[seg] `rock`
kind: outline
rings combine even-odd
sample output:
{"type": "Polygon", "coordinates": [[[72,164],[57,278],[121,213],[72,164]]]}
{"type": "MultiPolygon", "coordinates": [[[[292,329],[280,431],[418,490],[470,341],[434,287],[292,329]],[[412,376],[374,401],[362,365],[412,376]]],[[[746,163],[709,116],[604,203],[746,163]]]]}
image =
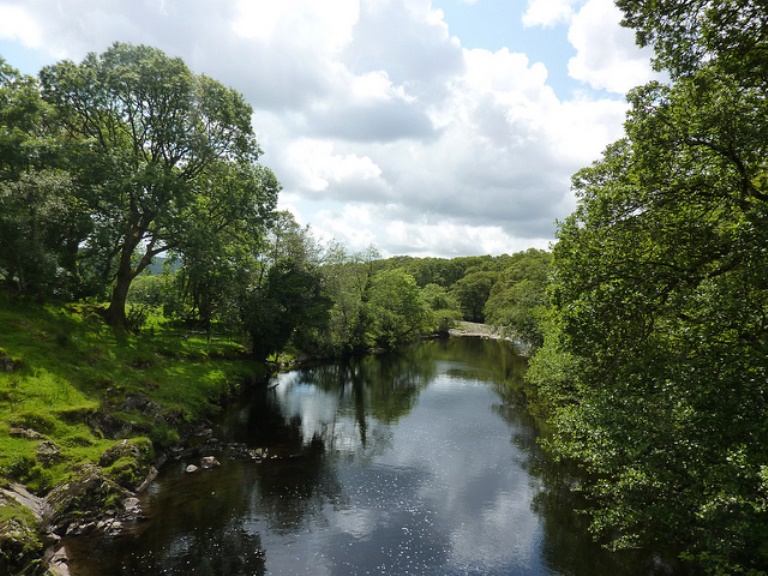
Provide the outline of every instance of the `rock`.
{"type": "Polygon", "coordinates": [[[201,467],[204,469],[210,469],[218,467],[222,464],[213,456],[206,456],[201,459],[201,467]]]}
{"type": "Polygon", "coordinates": [[[19,368],[21,363],[7,356],[7,355],[4,351],[0,350],[0,368],[2,371],[10,373],[15,371],[19,368]]]}
{"type": "Polygon", "coordinates": [[[87,523],[72,522],[68,527],[66,531],[66,536],[81,536],[90,532],[95,529],[98,529],[101,522],[85,522],[87,523]]]}
{"type": "Polygon", "coordinates": [[[123,507],[127,513],[132,514],[137,514],[141,512],[140,500],[134,497],[130,497],[125,499],[122,503],[123,507]]]}
{"type": "Polygon", "coordinates": [[[268,456],[268,453],[266,449],[258,448],[256,449],[249,449],[247,452],[250,458],[256,462],[260,462],[268,456]]]}
{"type": "Polygon", "coordinates": [[[42,522],[45,516],[47,516],[51,511],[45,500],[29,493],[23,485],[16,483],[11,483],[8,488],[4,488],[0,487],[0,496],[4,496],[12,499],[32,512],[38,522],[42,522]]]}
{"type": "Polygon", "coordinates": [[[65,547],[61,547],[47,560],[48,568],[47,574],[54,576],[70,576],[70,572],[68,566],[68,558],[65,547]]]}
{"type": "Polygon", "coordinates": [[[121,521],[114,519],[105,519],[100,521],[96,523],[95,528],[109,535],[115,535],[119,534],[122,529],[123,525],[121,521]]]}
{"type": "Polygon", "coordinates": [[[185,472],[189,474],[197,472],[200,469],[196,466],[191,464],[186,467],[185,472]]]}
{"type": "Polygon", "coordinates": [[[20,427],[12,427],[9,431],[9,436],[13,437],[31,439],[43,439],[42,435],[36,431],[32,429],[20,427]]]}
{"type": "Polygon", "coordinates": [[[115,520],[107,527],[106,531],[108,534],[113,536],[118,534],[122,531],[123,527],[123,523],[119,520],[115,520]]]}
{"type": "Polygon", "coordinates": [[[61,453],[55,444],[50,441],[43,441],[36,447],[37,455],[36,454],[37,460],[45,466],[49,466],[58,462],[62,459],[61,453]]]}
{"type": "MultiPolygon", "coordinates": [[[[139,493],[143,492],[149,485],[158,476],[159,472],[158,468],[154,466],[150,466],[149,470],[146,476],[141,484],[137,487],[136,492],[139,493]]],[[[158,463],[158,466],[162,465],[162,463],[158,463]]],[[[161,460],[164,462],[164,459],[161,460]]]]}
{"type": "Polygon", "coordinates": [[[88,526],[87,521],[103,515],[111,508],[110,502],[119,501],[134,495],[105,476],[102,470],[91,464],[86,464],[75,470],[76,477],[71,481],[57,485],[46,497],[46,501],[52,511],[50,522],[53,527],[54,532],[62,533],[66,527],[67,533],[71,530],[81,533],[84,528],[88,526]]]}
{"type": "Polygon", "coordinates": [[[130,457],[138,462],[141,458],[141,448],[137,445],[124,439],[106,450],[99,458],[99,466],[106,467],[110,466],[123,457],[130,457]]]}
{"type": "Polygon", "coordinates": [[[138,393],[127,397],[119,408],[120,411],[129,412],[136,410],[141,412],[144,415],[158,421],[164,420],[164,414],[162,408],[144,394],[138,393]]]}
{"type": "Polygon", "coordinates": [[[110,414],[102,412],[97,412],[86,417],[86,423],[98,434],[105,438],[114,439],[118,439],[132,436],[134,428],[132,424],[110,414]]]}
{"type": "Polygon", "coordinates": [[[193,433],[193,434],[198,437],[202,437],[209,438],[213,436],[213,430],[210,428],[202,428],[197,430],[193,433]]]}

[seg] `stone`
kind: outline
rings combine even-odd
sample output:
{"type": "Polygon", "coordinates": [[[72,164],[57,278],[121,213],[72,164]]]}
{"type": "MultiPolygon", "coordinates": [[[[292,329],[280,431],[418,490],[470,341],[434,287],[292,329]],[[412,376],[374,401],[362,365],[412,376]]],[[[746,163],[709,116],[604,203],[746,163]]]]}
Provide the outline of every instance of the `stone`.
{"type": "Polygon", "coordinates": [[[141,450],[139,446],[124,439],[105,451],[99,458],[99,465],[103,467],[107,467],[113,464],[118,460],[124,457],[128,457],[140,462],[141,457],[141,450]]]}
{"type": "Polygon", "coordinates": [[[33,429],[17,427],[12,427],[9,431],[9,435],[12,437],[16,437],[30,439],[41,439],[43,436],[33,429]]]}
{"type": "Polygon", "coordinates": [[[140,500],[134,497],[130,497],[123,500],[122,505],[126,512],[132,513],[136,513],[140,512],[141,507],[140,506],[140,500]]]}
{"type": "Polygon", "coordinates": [[[210,469],[218,467],[222,464],[213,456],[206,456],[201,459],[201,467],[204,469],[210,469]]]}
{"type": "Polygon", "coordinates": [[[60,547],[53,555],[48,562],[48,572],[53,576],[70,576],[70,572],[68,566],[68,558],[65,547],[60,547]]]}
{"type": "Polygon", "coordinates": [[[50,465],[54,464],[62,459],[61,453],[55,444],[49,441],[43,441],[36,447],[37,456],[37,460],[44,465],[50,465]]]}
{"type": "Polygon", "coordinates": [[[114,520],[107,528],[106,532],[110,535],[114,536],[118,534],[122,531],[123,527],[123,523],[118,520],[114,520]]]}
{"type": "Polygon", "coordinates": [[[198,467],[192,464],[190,464],[185,468],[186,473],[194,473],[198,471],[199,469],[198,467]]]}

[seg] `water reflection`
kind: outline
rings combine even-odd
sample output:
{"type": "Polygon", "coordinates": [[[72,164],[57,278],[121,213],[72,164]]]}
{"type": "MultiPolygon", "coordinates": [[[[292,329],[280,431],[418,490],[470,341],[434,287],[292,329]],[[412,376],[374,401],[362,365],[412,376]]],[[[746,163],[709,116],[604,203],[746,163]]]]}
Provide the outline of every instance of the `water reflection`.
{"type": "Polygon", "coordinates": [[[183,473],[185,461],[167,468],[144,499],[154,518],[132,535],[113,540],[77,540],[72,547],[79,560],[75,576],[95,574],[293,574],[332,575],[372,574],[625,575],[662,573],[640,556],[612,556],[589,541],[582,522],[573,514],[567,474],[552,467],[537,448],[535,423],[518,405],[525,362],[505,343],[476,339],[429,342],[400,355],[366,359],[279,375],[271,385],[241,404],[231,406],[215,431],[219,438],[267,449],[277,458],[260,463],[227,460],[220,469],[191,476],[183,473]]]}

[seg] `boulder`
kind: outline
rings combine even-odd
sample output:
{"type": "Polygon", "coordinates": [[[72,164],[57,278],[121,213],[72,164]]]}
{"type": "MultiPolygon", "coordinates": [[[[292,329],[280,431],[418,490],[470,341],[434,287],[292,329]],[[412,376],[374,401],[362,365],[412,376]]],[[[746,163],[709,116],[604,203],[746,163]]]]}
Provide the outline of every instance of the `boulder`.
{"type": "Polygon", "coordinates": [[[206,456],[201,459],[201,467],[204,469],[210,469],[218,467],[222,464],[213,456],[206,456]]]}
{"type": "Polygon", "coordinates": [[[140,447],[134,443],[124,439],[106,450],[99,458],[99,465],[103,467],[107,467],[113,464],[123,457],[129,457],[139,462],[142,455],[140,447]]]}

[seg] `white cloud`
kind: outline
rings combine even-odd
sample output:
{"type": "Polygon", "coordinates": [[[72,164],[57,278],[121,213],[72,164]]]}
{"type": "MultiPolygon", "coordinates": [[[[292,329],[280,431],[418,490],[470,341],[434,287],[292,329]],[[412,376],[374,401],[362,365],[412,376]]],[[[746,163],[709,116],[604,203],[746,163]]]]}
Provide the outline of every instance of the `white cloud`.
{"type": "Polygon", "coordinates": [[[650,51],[640,49],[636,46],[634,32],[619,25],[621,13],[612,0],[588,0],[577,14],[573,17],[567,38],[576,49],[577,55],[569,60],[568,66],[569,74],[574,78],[588,84],[597,89],[603,89],[616,93],[623,94],[633,87],[648,81],[654,76],[650,65],[650,51]]]}
{"type": "Polygon", "coordinates": [[[574,14],[573,7],[579,0],[528,0],[527,8],[522,17],[523,26],[529,27],[538,26],[549,27],[562,22],[568,22],[574,14]]]}
{"type": "Polygon", "coordinates": [[[280,3],[273,0],[237,0],[235,4],[236,12],[232,21],[232,29],[239,35],[266,43],[275,42],[282,38],[286,39],[299,38],[315,50],[335,51],[340,49],[351,40],[353,29],[359,17],[359,4],[357,0],[326,0],[321,3],[314,0],[296,0],[280,3]]]}
{"type": "Polygon", "coordinates": [[[38,48],[43,45],[42,38],[43,37],[41,29],[34,17],[28,13],[25,9],[19,6],[0,4],[0,38],[10,40],[19,40],[24,46],[32,48],[38,48]]]}
{"type": "Polygon", "coordinates": [[[354,154],[336,155],[333,142],[326,141],[301,139],[291,144],[286,151],[288,163],[294,165],[296,173],[301,180],[298,186],[312,192],[322,192],[327,190],[331,184],[339,184],[351,179],[359,182],[373,180],[381,175],[381,169],[367,156],[360,157],[354,154]]]}
{"type": "MultiPolygon", "coordinates": [[[[505,252],[546,246],[554,232],[554,219],[563,217],[574,207],[568,181],[574,171],[594,160],[606,144],[619,136],[626,103],[615,99],[597,98],[588,92],[563,101],[550,87],[547,67],[511,50],[466,50],[449,33],[442,11],[433,9],[430,0],[352,0],[275,2],[264,0],[69,0],[51,7],[50,0],[0,0],[0,35],[54,55],[79,60],[89,51],[102,51],[116,40],[150,44],[183,58],[191,68],[239,89],[254,106],[253,124],[265,153],[263,160],[283,183],[280,206],[292,208],[325,239],[333,235],[357,250],[374,243],[385,254],[407,253],[450,255],[505,252]]],[[[572,18],[569,38],[577,50],[570,74],[589,85],[619,92],[640,77],[647,63],[617,24],[618,18],[609,0],[590,0],[573,16],[574,0],[550,0],[546,11],[542,0],[532,0],[525,14],[530,25],[549,25],[572,18]],[[626,63],[636,62],[639,72],[626,63]]]]}

